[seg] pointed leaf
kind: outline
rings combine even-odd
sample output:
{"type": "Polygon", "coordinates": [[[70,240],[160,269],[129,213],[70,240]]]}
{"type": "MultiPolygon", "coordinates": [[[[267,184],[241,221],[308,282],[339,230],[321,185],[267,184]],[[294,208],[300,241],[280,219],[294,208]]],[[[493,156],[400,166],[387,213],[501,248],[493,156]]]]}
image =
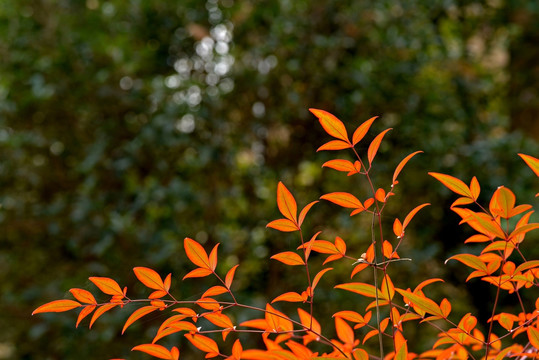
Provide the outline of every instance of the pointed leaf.
{"type": "Polygon", "coordinates": [[[155,271],[149,268],[143,267],[135,267],[133,270],[137,278],[146,286],[151,289],[158,290],[164,290],[165,286],[159,274],[155,271]]]}
{"type": "Polygon", "coordinates": [[[335,326],[337,334],[337,335],[341,341],[346,344],[354,344],[355,340],[353,329],[346,322],[346,321],[339,317],[335,317],[335,326]]]}
{"type": "Polygon", "coordinates": [[[126,322],[122,330],[122,335],[128,327],[137,320],[146,315],[158,309],[157,307],[151,306],[145,306],[143,307],[138,309],[134,311],[126,321],[126,322]]]}
{"type": "Polygon", "coordinates": [[[530,342],[535,349],[539,349],[539,329],[538,329],[533,326],[529,326],[527,329],[527,332],[528,338],[530,342]]]}
{"type": "Polygon", "coordinates": [[[144,345],[139,345],[132,348],[132,351],[137,350],[135,351],[140,351],[148,354],[157,358],[171,360],[176,359],[168,349],[163,346],[156,344],[142,344],[144,345]]]}
{"type": "Polygon", "coordinates": [[[110,303],[112,304],[106,304],[99,307],[94,313],[91,319],[89,326],[89,328],[91,328],[94,322],[102,315],[106,312],[115,307],[119,305],[120,304],[114,303],[110,303]]]}
{"type": "Polygon", "coordinates": [[[225,279],[225,285],[229,290],[232,284],[235,273],[236,270],[239,265],[236,265],[230,269],[227,273],[225,279]]]}
{"type": "MultiPolygon", "coordinates": [[[[375,287],[369,284],[363,283],[346,283],[344,284],[340,284],[335,286],[335,288],[341,289],[357,293],[365,296],[374,298],[377,296],[377,292],[375,287]]],[[[379,291],[378,294],[379,298],[382,298],[382,295],[379,291]]],[[[389,299],[385,299],[383,300],[387,300],[389,299]]]]}
{"type": "Polygon", "coordinates": [[[394,289],[398,292],[404,297],[411,301],[413,305],[426,312],[427,313],[438,316],[443,317],[444,315],[442,311],[438,305],[432,300],[423,296],[405,290],[399,289],[394,289]]]}
{"type": "Polygon", "coordinates": [[[69,290],[75,298],[79,301],[83,303],[90,304],[97,304],[96,300],[93,295],[93,294],[88,291],[83,289],[74,288],[69,290]]]}
{"type": "Polygon", "coordinates": [[[479,198],[480,190],[480,186],[478,181],[476,177],[474,176],[471,181],[470,185],[470,189],[472,196],[473,200],[477,200],[478,196],[479,198]]]}
{"type": "Polygon", "coordinates": [[[210,253],[209,260],[210,269],[213,271],[214,271],[217,265],[218,258],[217,257],[217,251],[219,244],[220,243],[216,244],[210,253]]]}
{"type": "Polygon", "coordinates": [[[206,357],[214,357],[219,355],[219,349],[217,343],[213,340],[203,335],[197,334],[185,334],[185,337],[196,347],[200,350],[207,353],[206,357]]]}
{"type": "Polygon", "coordinates": [[[520,156],[533,171],[538,177],[539,175],[539,159],[529,155],[519,153],[518,155],[520,156]]]}
{"type": "Polygon", "coordinates": [[[449,175],[433,172],[429,172],[428,174],[434,177],[449,189],[454,192],[458,194],[466,197],[473,198],[473,195],[471,191],[465,183],[458,179],[449,175]]]}
{"type": "Polygon", "coordinates": [[[274,259],[288,265],[305,265],[305,263],[301,257],[296,253],[288,251],[287,252],[283,252],[272,256],[271,259],[274,259]]]}
{"type": "Polygon", "coordinates": [[[474,269],[484,271],[486,274],[487,268],[487,267],[485,263],[478,257],[474,255],[470,254],[457,254],[447,259],[445,262],[446,264],[449,260],[453,259],[457,260],[470,267],[474,269]]]}
{"type": "Polygon", "coordinates": [[[229,292],[228,291],[228,289],[222,286],[213,286],[204,292],[202,296],[201,295],[202,298],[215,296],[218,295],[229,292]]]}
{"type": "Polygon", "coordinates": [[[214,312],[210,313],[202,314],[204,315],[202,316],[211,322],[215,325],[226,329],[229,328],[233,328],[234,326],[232,322],[228,316],[219,312],[214,312]]]}
{"type": "Polygon", "coordinates": [[[413,209],[406,217],[403,222],[403,224],[402,226],[404,231],[409,223],[412,219],[417,213],[420,210],[425,207],[430,205],[430,203],[426,203],[421,205],[420,205],[413,209]]]}
{"type": "Polygon", "coordinates": [[[277,189],[277,204],[280,211],[284,217],[296,223],[297,223],[297,205],[295,200],[293,196],[289,190],[285,186],[282,182],[279,182],[277,189]]]}
{"type": "Polygon", "coordinates": [[[301,226],[304,220],[306,215],[313,205],[314,205],[319,202],[317,201],[313,201],[305,206],[301,211],[299,215],[298,222],[298,226],[301,226]]]}
{"type": "Polygon", "coordinates": [[[374,120],[378,118],[378,116],[376,116],[371,118],[363,123],[354,131],[352,139],[352,143],[354,146],[361,141],[368,131],[372,124],[374,120]]]}
{"type": "Polygon", "coordinates": [[[95,305],[87,305],[89,306],[85,306],[79,314],[78,319],[77,317],[76,327],[78,327],[78,326],[83,319],[92,312],[94,311],[97,306],[95,305]]]}
{"type": "Polygon", "coordinates": [[[331,270],[333,270],[333,268],[326,268],[324,269],[323,269],[315,275],[314,280],[313,278],[312,287],[311,285],[313,292],[316,287],[319,281],[323,275],[327,272],[331,270]]]}
{"type": "Polygon", "coordinates": [[[317,153],[318,151],[329,150],[341,150],[350,148],[353,146],[349,143],[341,140],[333,140],[324,144],[317,149],[317,153]]]}
{"type": "Polygon", "coordinates": [[[350,175],[351,175],[358,172],[353,163],[348,160],[336,159],[332,160],[330,160],[326,162],[321,166],[324,167],[328,167],[337,170],[337,171],[346,172],[350,175]]]}
{"type": "Polygon", "coordinates": [[[197,268],[191,271],[182,278],[182,280],[189,278],[193,278],[204,277],[212,274],[212,271],[208,269],[204,268],[197,268]]]}
{"type": "Polygon", "coordinates": [[[347,208],[355,208],[364,209],[364,208],[360,201],[353,195],[345,192],[335,192],[323,195],[322,194],[321,198],[332,202],[340,206],[347,208]]]}
{"type": "Polygon", "coordinates": [[[89,280],[95,284],[103,293],[110,295],[117,296],[122,296],[123,298],[123,292],[118,284],[115,280],[109,278],[103,277],[90,277],[89,280]]]}
{"type": "Polygon", "coordinates": [[[78,307],[83,306],[79,302],[72,300],[55,300],[40,306],[32,312],[32,315],[39,313],[52,312],[63,312],[71,310],[78,307]]]}
{"type": "Polygon", "coordinates": [[[398,165],[394,172],[392,182],[394,185],[396,182],[396,180],[403,168],[410,159],[414,156],[419,153],[423,153],[423,151],[417,151],[411,154],[410,154],[403,159],[398,165]]]}
{"type": "Polygon", "coordinates": [[[197,242],[189,238],[184,238],[184,250],[186,254],[193,264],[205,269],[211,270],[210,262],[207,254],[203,247],[197,242]]]}
{"type": "Polygon", "coordinates": [[[299,294],[295,292],[288,292],[278,296],[273,300],[270,302],[272,303],[280,301],[293,302],[303,302],[304,298],[299,294]]]}
{"type": "Polygon", "coordinates": [[[393,130],[390,128],[385,130],[375,137],[374,139],[369,146],[368,151],[368,156],[369,164],[372,165],[372,162],[378,150],[382,140],[384,136],[388,131],[393,130]]]}
{"type": "Polygon", "coordinates": [[[309,109],[319,120],[320,123],[326,132],[330,135],[338,139],[348,142],[348,136],[347,131],[343,123],[333,115],[326,111],[317,109],[309,109]]]}
{"type": "Polygon", "coordinates": [[[278,219],[272,221],[266,225],[266,227],[273,228],[280,231],[285,232],[289,232],[298,231],[299,229],[298,225],[294,222],[288,219],[278,219]]]}

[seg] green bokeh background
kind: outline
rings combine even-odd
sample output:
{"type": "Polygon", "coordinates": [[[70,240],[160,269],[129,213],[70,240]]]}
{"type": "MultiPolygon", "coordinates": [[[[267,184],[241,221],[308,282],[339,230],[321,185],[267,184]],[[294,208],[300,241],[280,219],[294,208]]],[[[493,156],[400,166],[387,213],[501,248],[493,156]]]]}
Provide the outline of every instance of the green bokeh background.
{"type": "MultiPolygon", "coordinates": [[[[0,359],[68,359],[149,358],[129,351],[135,345],[149,341],[166,314],[149,317],[119,336],[130,309],[105,314],[88,332],[87,321],[75,330],[75,313],[29,316],[42,303],[65,297],[73,286],[94,290],[88,276],[112,276],[134,296],[146,294],[131,272],[134,266],[148,266],[165,275],[172,271],[175,295],[194,301],[213,281],[180,281],[193,268],[183,252],[183,237],[190,236],[209,249],[219,241],[219,269],[223,274],[238,262],[235,289],[242,302],[262,306],[281,292],[304,288],[305,279],[268,256],[295,247],[299,237],[264,228],[268,221],[279,217],[275,199],[276,184],[282,180],[295,195],[300,207],[330,191],[349,191],[364,199],[368,196],[366,184],[320,166],[335,155],[315,150],[329,139],[307,108],[321,108],[336,114],[351,131],[371,116],[380,115],[359,151],[365,152],[370,139],[389,126],[393,128],[382,144],[373,169],[375,183],[387,189],[395,166],[407,153],[423,150],[405,169],[383,220],[389,234],[395,215],[401,218],[418,203],[431,202],[411,223],[401,255],[415,261],[397,264],[390,273],[400,287],[413,287],[428,277],[445,277],[447,284],[431,286],[430,296],[451,299],[456,314],[474,311],[484,320],[489,316],[492,289],[478,281],[463,284],[468,272],[457,264],[442,265],[447,257],[466,250],[461,243],[470,234],[447,209],[455,197],[428,175],[426,171],[446,172],[467,181],[477,175],[486,201],[499,184],[510,187],[517,195],[517,201],[536,205],[537,179],[516,154],[539,155],[539,3],[531,1],[389,0],[336,1],[132,0],[25,0],[0,2],[0,330],[0,359]]],[[[347,241],[350,254],[358,256],[367,248],[370,238],[368,217],[349,217],[347,212],[326,202],[314,206],[305,224],[306,237],[321,229],[323,238],[333,240],[337,234],[347,241]]],[[[340,308],[363,310],[365,304],[355,295],[332,289],[332,285],[347,280],[351,264],[339,262],[320,284],[316,315],[331,337],[331,314],[340,308]]],[[[183,359],[197,359],[202,355],[179,336],[172,336],[162,344],[179,346],[183,359]]],[[[410,328],[418,351],[434,341],[410,328]]],[[[537,235],[532,233],[526,249],[532,258],[537,258],[537,235]]],[[[501,306],[510,310],[516,299],[504,296],[501,306]]],[[[234,312],[237,322],[256,314],[234,312]]],[[[258,345],[253,339],[241,337],[247,347],[258,345]]],[[[295,313],[295,307],[283,304],[278,308],[295,313]]],[[[313,268],[321,268],[321,258],[314,258],[313,268]]],[[[535,299],[538,291],[532,289],[528,298],[535,299]]],[[[356,279],[371,281],[368,273],[356,279]]]]}

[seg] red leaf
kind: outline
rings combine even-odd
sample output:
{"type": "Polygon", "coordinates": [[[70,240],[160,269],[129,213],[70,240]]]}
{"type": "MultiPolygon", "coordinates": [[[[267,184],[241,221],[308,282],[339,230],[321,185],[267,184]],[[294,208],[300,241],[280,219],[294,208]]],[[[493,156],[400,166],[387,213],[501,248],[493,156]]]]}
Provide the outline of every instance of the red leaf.
{"type": "Polygon", "coordinates": [[[278,219],[272,221],[266,225],[266,227],[273,228],[280,231],[285,232],[289,232],[298,231],[299,229],[298,225],[294,222],[288,219],[278,219]]]}
{"type": "Polygon", "coordinates": [[[344,141],[349,142],[347,132],[345,127],[343,123],[333,115],[328,112],[323,110],[313,109],[309,109],[319,120],[320,123],[326,132],[330,135],[336,138],[344,141]]]}
{"type": "Polygon", "coordinates": [[[295,200],[293,196],[289,190],[285,186],[282,182],[279,182],[277,189],[277,204],[280,211],[284,217],[296,223],[297,223],[297,205],[295,200]]]}
{"type": "Polygon", "coordinates": [[[97,304],[96,300],[93,295],[93,294],[88,291],[83,289],[74,288],[69,290],[76,299],[83,303],[90,304],[97,304]]]}
{"type": "Polygon", "coordinates": [[[305,265],[305,263],[301,257],[296,253],[288,251],[287,252],[283,252],[272,256],[271,259],[274,259],[288,265],[305,265]]]}
{"type": "Polygon", "coordinates": [[[158,309],[157,307],[151,306],[145,306],[143,307],[138,309],[133,312],[126,321],[124,326],[122,330],[122,335],[128,327],[137,320],[146,315],[158,309]]]}
{"type": "Polygon", "coordinates": [[[110,295],[116,296],[120,296],[123,298],[124,294],[120,287],[116,281],[112,279],[104,277],[90,277],[89,280],[93,282],[103,293],[110,295]]]}
{"type": "Polygon", "coordinates": [[[186,254],[191,261],[196,265],[202,268],[207,269],[211,271],[210,261],[206,252],[202,246],[197,242],[189,238],[184,238],[184,249],[186,254]]]}
{"type": "Polygon", "coordinates": [[[395,184],[398,176],[408,161],[414,156],[419,153],[421,153],[424,151],[417,151],[411,154],[410,154],[403,159],[399,164],[395,170],[393,176],[392,183],[395,184]]]}
{"type": "Polygon", "coordinates": [[[384,136],[388,131],[393,130],[390,128],[385,130],[378,135],[374,139],[369,146],[368,151],[368,156],[369,164],[372,165],[372,162],[379,148],[381,142],[384,136]]]}
{"type": "Polygon", "coordinates": [[[361,141],[368,131],[372,124],[374,120],[378,118],[378,116],[375,116],[366,121],[359,126],[354,132],[352,138],[352,143],[354,146],[361,141]]]}
{"type": "Polygon", "coordinates": [[[324,199],[346,208],[363,209],[364,208],[360,201],[353,195],[345,192],[334,192],[321,196],[321,199],[324,199]]]}
{"type": "Polygon", "coordinates": [[[158,290],[165,290],[165,286],[159,274],[153,270],[149,268],[143,267],[135,267],[133,270],[137,278],[146,286],[151,289],[158,290]]]}
{"type": "Polygon", "coordinates": [[[39,313],[52,312],[62,312],[71,310],[78,307],[83,306],[79,302],[72,300],[56,300],[51,302],[50,302],[40,306],[32,312],[32,315],[39,313]]]}
{"type": "Polygon", "coordinates": [[[227,288],[230,289],[235,273],[236,270],[239,265],[236,265],[230,269],[227,273],[225,279],[225,283],[227,288]]]}
{"type": "Polygon", "coordinates": [[[333,140],[324,144],[317,149],[317,153],[318,151],[327,150],[341,150],[350,148],[353,146],[349,143],[341,140],[333,140]]]}
{"type": "Polygon", "coordinates": [[[473,199],[473,195],[471,191],[465,183],[458,179],[449,175],[433,172],[429,172],[428,174],[434,177],[444,185],[450,190],[460,195],[471,198],[473,199]]]}

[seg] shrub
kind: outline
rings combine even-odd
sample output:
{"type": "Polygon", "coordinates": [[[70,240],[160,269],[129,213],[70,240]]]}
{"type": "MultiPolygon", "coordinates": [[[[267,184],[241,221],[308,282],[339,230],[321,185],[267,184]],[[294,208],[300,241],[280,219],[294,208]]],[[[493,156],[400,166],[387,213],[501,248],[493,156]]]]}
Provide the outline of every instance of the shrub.
{"type": "MultiPolygon", "coordinates": [[[[77,288],[69,290],[76,300],[55,300],[39,307],[32,313],[57,312],[79,309],[76,326],[91,313],[90,326],[106,311],[129,304],[141,304],[125,321],[122,333],[132,324],[146,315],[158,311],[168,312],[152,341],[132,348],[157,358],[177,360],[181,353],[177,347],[167,348],[156,343],[173,333],[182,332],[191,344],[204,353],[206,358],[219,357],[230,359],[324,359],[328,358],[369,359],[491,359],[539,357],[539,296],[532,305],[524,302],[522,291],[538,291],[539,260],[528,260],[520,248],[528,232],[539,228],[539,223],[529,223],[533,211],[531,205],[517,205],[515,196],[509,188],[500,186],[493,194],[488,205],[479,204],[480,184],[474,176],[469,185],[452,176],[434,172],[428,173],[459,196],[450,207],[475,233],[464,242],[482,245],[479,255],[465,253],[452,256],[446,261],[457,261],[472,270],[466,281],[477,278],[495,287],[491,316],[483,331],[479,330],[477,317],[470,313],[458,318],[451,315],[452,304],[446,297],[439,302],[425,295],[425,287],[443,279],[429,278],[416,285],[414,289],[396,287],[387,270],[399,262],[412,260],[399,255],[410,221],[429,203],[418,204],[407,214],[394,220],[390,235],[382,225],[382,216],[387,203],[396,192],[398,177],[406,164],[421,151],[414,152],[404,158],[395,169],[389,190],[376,186],[371,177],[372,165],[384,136],[392,129],[385,129],[370,142],[366,156],[357,152],[356,147],[364,138],[376,117],[367,120],[356,129],[350,138],[343,123],[331,114],[323,110],[311,109],[327,133],[334,138],[317,149],[332,151],[350,149],[357,160],[332,159],[321,166],[345,173],[349,176],[363,176],[372,195],[362,200],[347,191],[324,194],[320,198],[352,211],[350,217],[360,214],[371,217],[372,242],[365,253],[353,256],[348,253],[346,241],[337,236],[334,241],[320,239],[321,230],[308,238],[302,231],[303,221],[318,200],[305,205],[299,212],[295,198],[281,181],[277,187],[277,206],[283,217],[266,225],[281,232],[298,232],[298,248],[275,254],[271,258],[289,266],[299,266],[306,275],[306,287],[297,291],[284,292],[262,308],[239,302],[233,290],[233,281],[238,265],[233,266],[224,275],[217,272],[218,244],[208,253],[202,245],[188,237],[184,241],[185,254],[196,267],[182,279],[215,277],[220,284],[209,287],[198,300],[178,300],[171,292],[171,273],[163,279],[155,270],[144,267],[134,267],[135,277],[152,292],[146,298],[134,299],[127,296],[127,289],[109,277],[92,277],[88,279],[111,299],[100,304],[91,292],[77,288]],[[314,316],[317,289],[323,276],[333,269],[325,265],[334,261],[352,262],[351,279],[362,271],[372,271],[372,282],[344,282],[333,287],[372,300],[365,309],[342,309],[335,305],[333,317],[335,327],[334,338],[328,337],[314,316]],[[419,354],[410,349],[403,323],[430,324],[438,333],[430,349],[419,354]],[[262,337],[265,349],[244,349],[238,336],[240,332],[262,337]],[[258,311],[261,317],[236,324],[230,314],[232,308],[258,311]],[[497,308],[502,291],[511,294],[519,306],[515,312],[502,312],[497,308]],[[299,303],[296,316],[277,309],[275,304],[281,302],[299,303]],[[233,341],[230,353],[224,354],[214,337],[213,333],[221,333],[223,341],[233,341]],[[316,253],[327,256],[321,269],[314,270],[309,260],[316,253]],[[366,341],[377,341],[378,354],[369,354],[363,347],[366,341]],[[196,326],[201,317],[215,326],[209,330],[196,326]],[[324,344],[326,351],[314,351],[311,344],[324,344]]],[[[539,160],[529,155],[519,155],[539,177],[539,160]]]]}

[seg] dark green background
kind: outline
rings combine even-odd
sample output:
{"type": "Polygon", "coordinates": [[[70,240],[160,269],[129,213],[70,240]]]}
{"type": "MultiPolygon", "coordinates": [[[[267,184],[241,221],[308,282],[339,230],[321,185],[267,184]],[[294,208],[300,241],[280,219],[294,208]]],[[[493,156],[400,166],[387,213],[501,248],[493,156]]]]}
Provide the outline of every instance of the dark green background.
{"type": "MultiPolygon", "coordinates": [[[[414,258],[413,263],[399,263],[390,273],[401,287],[413,287],[427,277],[447,277],[446,285],[432,285],[430,294],[439,299],[449,297],[457,314],[477,309],[483,320],[490,315],[489,287],[478,280],[462,286],[468,271],[457,264],[442,265],[445,258],[465,250],[461,244],[469,233],[447,209],[455,197],[425,173],[432,171],[452,174],[467,182],[476,174],[483,189],[482,201],[486,201],[499,184],[513,188],[519,202],[536,203],[537,179],[516,154],[520,151],[537,157],[539,130],[539,3],[531,1],[501,0],[477,1],[439,0],[316,1],[82,0],[1,1],[0,6],[0,330],[0,359],[106,359],[114,357],[149,358],[142,354],[129,354],[130,347],[150,340],[164,314],[140,322],[120,337],[121,326],[132,309],[107,313],[88,331],[86,321],[75,330],[75,313],[29,316],[40,304],[67,296],[72,286],[95,290],[87,276],[112,276],[135,297],[146,294],[131,272],[134,266],[149,266],[164,275],[172,271],[176,297],[195,300],[205,289],[198,280],[179,281],[193,267],[183,253],[183,238],[189,236],[203,242],[208,250],[220,241],[219,270],[223,273],[239,262],[236,290],[242,302],[261,306],[281,292],[304,288],[305,280],[289,268],[268,259],[271,254],[296,247],[299,238],[264,228],[268,221],[280,217],[275,201],[276,183],[282,179],[302,206],[330,191],[353,191],[360,199],[369,196],[364,183],[319,166],[336,154],[314,152],[328,137],[308,110],[310,106],[330,111],[343,120],[350,132],[371,116],[380,115],[359,151],[365,152],[369,140],[384,128],[393,127],[380,148],[373,171],[377,185],[387,189],[395,166],[406,155],[417,150],[425,151],[409,163],[383,220],[388,234],[395,215],[401,218],[419,203],[432,202],[411,223],[401,256],[414,258]]],[[[306,237],[324,228],[323,239],[340,235],[348,242],[350,255],[359,256],[369,243],[369,217],[349,217],[347,212],[327,202],[315,206],[305,224],[306,237]]],[[[364,310],[355,295],[331,289],[333,285],[347,280],[350,264],[341,263],[320,282],[317,316],[331,337],[330,315],[338,308],[364,310]]],[[[201,358],[184,339],[172,336],[165,345],[179,344],[183,358],[201,358]]],[[[433,342],[414,333],[417,351],[433,342]]],[[[537,258],[537,248],[528,244],[526,249],[537,258]]],[[[514,304],[514,298],[506,297],[501,306],[514,304]]],[[[235,313],[237,322],[251,314],[235,313]]],[[[257,345],[245,337],[245,347],[257,345]]],[[[367,273],[360,280],[371,281],[367,273]]],[[[320,258],[312,266],[320,268],[320,258]]]]}

